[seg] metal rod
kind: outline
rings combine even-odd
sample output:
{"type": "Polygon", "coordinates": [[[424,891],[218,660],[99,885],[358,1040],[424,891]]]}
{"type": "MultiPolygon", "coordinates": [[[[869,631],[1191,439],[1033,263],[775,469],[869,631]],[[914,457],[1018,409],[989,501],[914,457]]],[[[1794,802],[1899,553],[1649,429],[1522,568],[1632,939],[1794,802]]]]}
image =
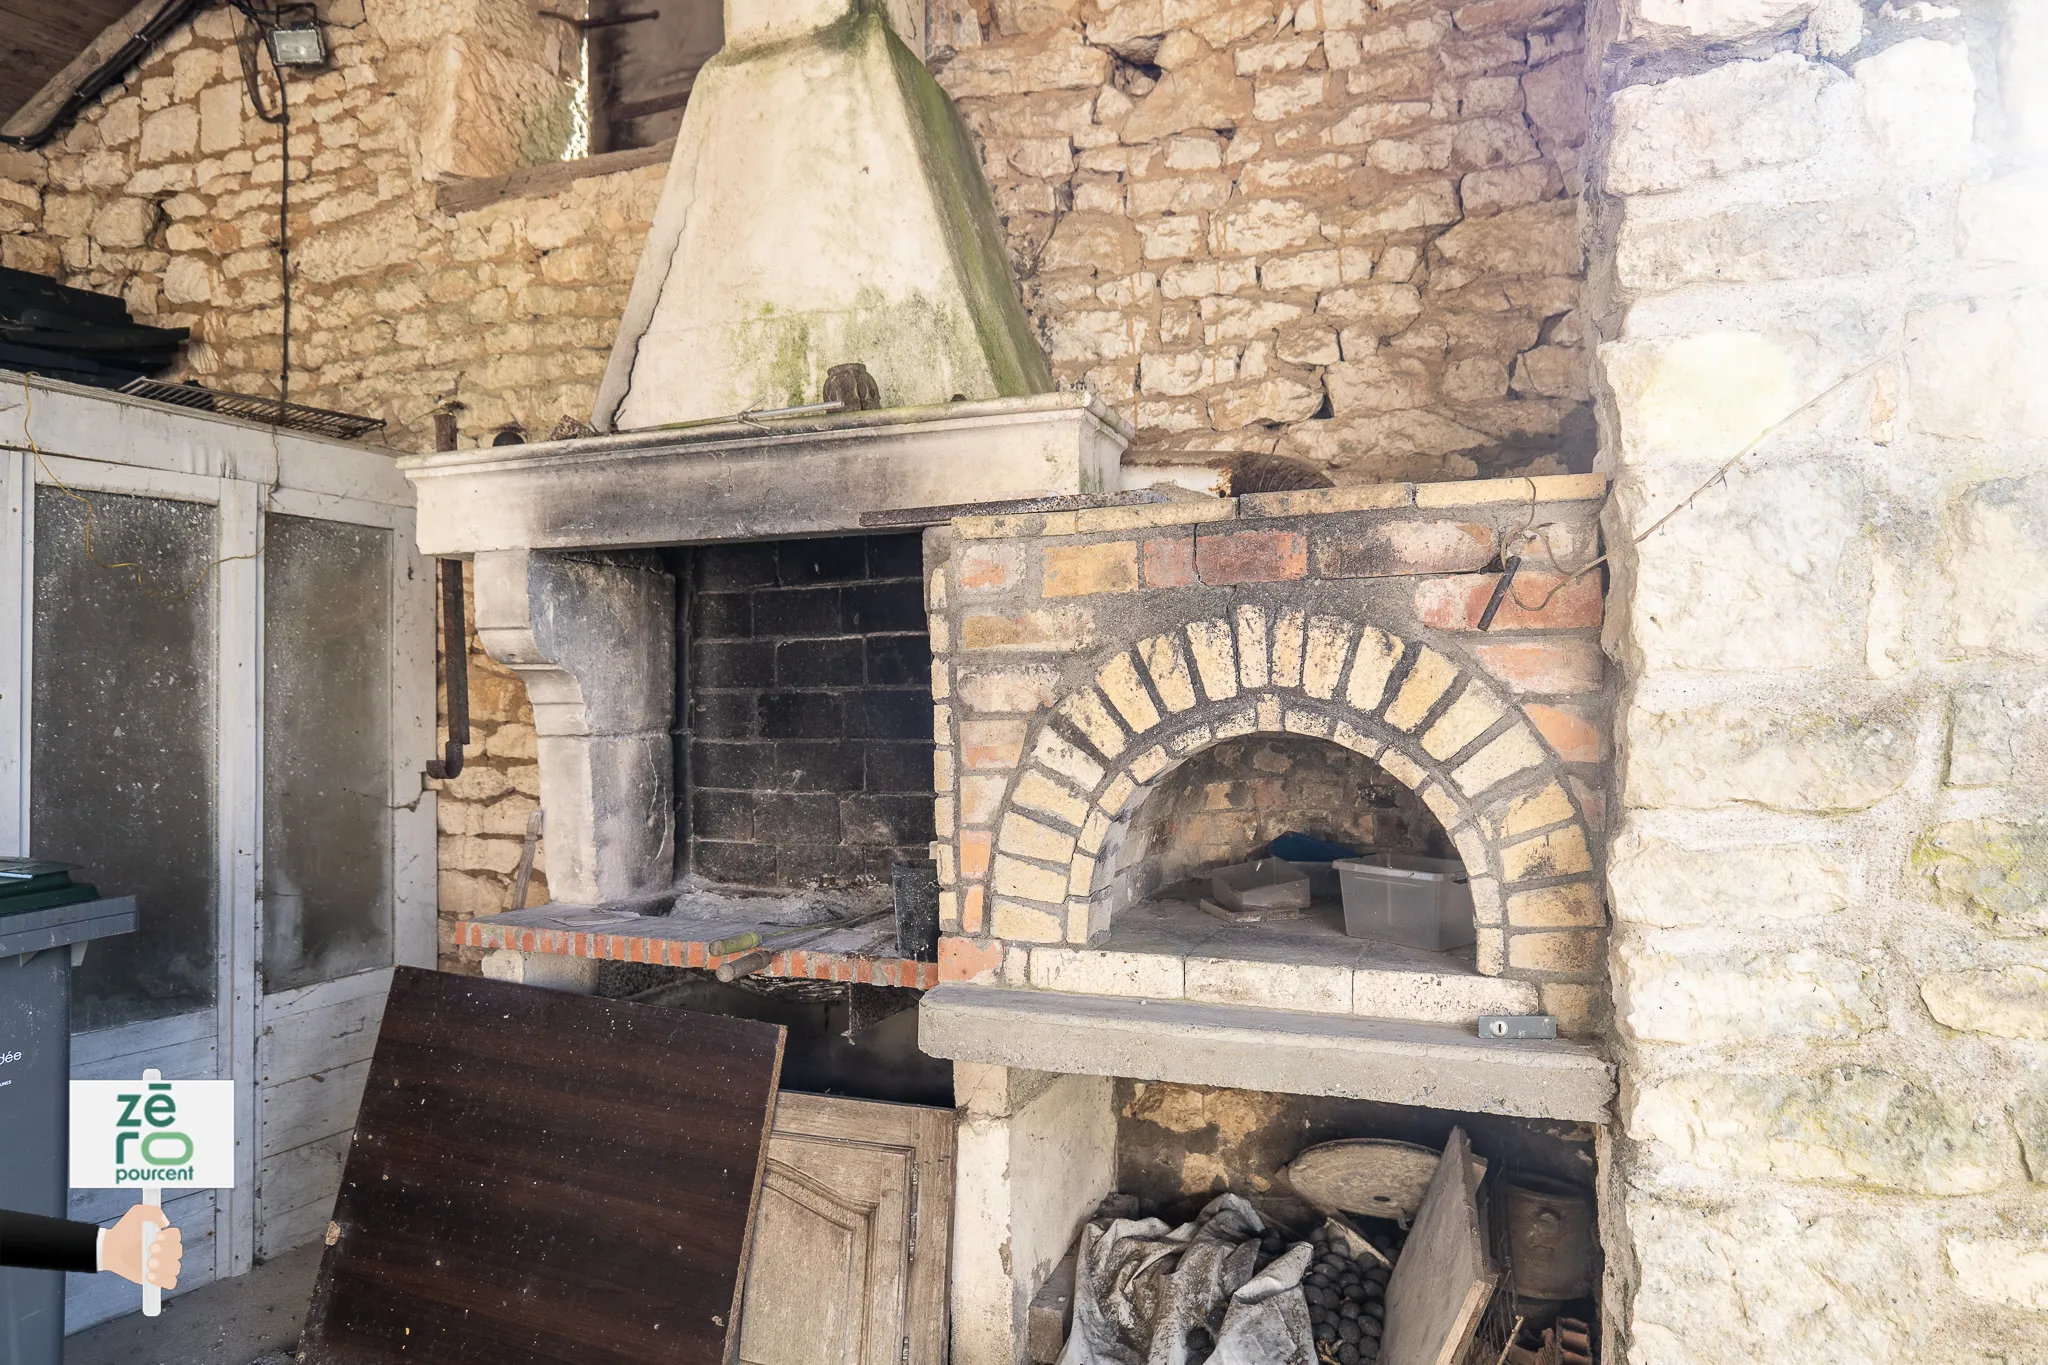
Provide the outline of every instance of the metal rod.
{"type": "Polygon", "coordinates": [[[1492,594],[1477,623],[1477,629],[1482,632],[1489,630],[1497,613],[1509,593],[1512,583],[1521,564],[1520,555],[1511,555],[1504,560],[1503,570],[1493,590],[1492,594]]]}
{"type": "Polygon", "coordinates": [[[445,780],[459,776],[464,766],[464,749],[470,740],[470,717],[465,622],[465,595],[462,560],[441,559],[439,565],[442,593],[442,678],[447,699],[448,733],[442,758],[428,760],[425,771],[430,779],[445,780]]]}

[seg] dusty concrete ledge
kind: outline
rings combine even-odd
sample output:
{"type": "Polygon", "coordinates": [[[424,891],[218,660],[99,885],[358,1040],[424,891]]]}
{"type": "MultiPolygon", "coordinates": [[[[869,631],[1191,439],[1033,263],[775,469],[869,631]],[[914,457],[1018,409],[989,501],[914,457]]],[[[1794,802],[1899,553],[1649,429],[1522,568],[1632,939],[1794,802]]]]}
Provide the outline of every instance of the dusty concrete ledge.
{"type": "Polygon", "coordinates": [[[1091,1074],[1363,1099],[1462,1111],[1599,1123],[1608,1122],[1615,1089],[1612,1068],[1590,1048],[1567,1042],[1491,1042],[1456,1027],[1195,1003],[1118,999],[948,984],[927,993],[920,1007],[920,1047],[937,1057],[1048,1072],[1091,1074]]]}
{"type": "Polygon", "coordinates": [[[418,489],[418,541],[424,554],[446,556],[498,549],[619,548],[859,532],[862,513],[1050,495],[1114,491],[1130,425],[1089,393],[1054,394],[764,422],[735,420],[509,447],[487,447],[407,457],[399,465],[418,489]]]}

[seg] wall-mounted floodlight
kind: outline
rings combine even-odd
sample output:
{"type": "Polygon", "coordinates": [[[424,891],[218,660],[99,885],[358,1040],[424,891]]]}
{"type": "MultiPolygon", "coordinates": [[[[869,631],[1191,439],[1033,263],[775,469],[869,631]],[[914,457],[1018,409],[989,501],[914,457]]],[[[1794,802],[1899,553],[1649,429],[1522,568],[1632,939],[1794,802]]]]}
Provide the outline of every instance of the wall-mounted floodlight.
{"type": "Polygon", "coordinates": [[[326,63],[327,53],[321,28],[316,22],[305,22],[270,29],[267,36],[273,58],[278,66],[317,66],[326,63]]]}

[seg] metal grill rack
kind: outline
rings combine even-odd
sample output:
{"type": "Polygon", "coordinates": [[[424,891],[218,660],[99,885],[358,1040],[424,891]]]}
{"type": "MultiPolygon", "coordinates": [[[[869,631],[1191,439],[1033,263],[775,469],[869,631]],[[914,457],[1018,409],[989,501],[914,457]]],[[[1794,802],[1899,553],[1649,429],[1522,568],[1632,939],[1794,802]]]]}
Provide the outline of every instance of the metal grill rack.
{"type": "Polygon", "coordinates": [[[121,388],[122,394],[319,435],[352,441],[385,427],[385,420],[255,396],[217,390],[194,384],[176,384],[139,377],[121,388]]]}

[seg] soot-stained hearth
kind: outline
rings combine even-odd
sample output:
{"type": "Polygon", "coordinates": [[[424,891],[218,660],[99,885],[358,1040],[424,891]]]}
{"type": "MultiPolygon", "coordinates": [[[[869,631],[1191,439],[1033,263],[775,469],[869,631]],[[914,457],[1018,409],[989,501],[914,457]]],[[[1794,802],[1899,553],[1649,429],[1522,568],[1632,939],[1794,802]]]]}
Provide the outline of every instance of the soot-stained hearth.
{"type": "Polygon", "coordinates": [[[745,886],[794,887],[887,877],[891,860],[924,856],[933,835],[930,646],[923,600],[921,536],[912,533],[704,547],[674,552],[678,594],[678,847],[687,871],[716,882],[745,886]]]}

